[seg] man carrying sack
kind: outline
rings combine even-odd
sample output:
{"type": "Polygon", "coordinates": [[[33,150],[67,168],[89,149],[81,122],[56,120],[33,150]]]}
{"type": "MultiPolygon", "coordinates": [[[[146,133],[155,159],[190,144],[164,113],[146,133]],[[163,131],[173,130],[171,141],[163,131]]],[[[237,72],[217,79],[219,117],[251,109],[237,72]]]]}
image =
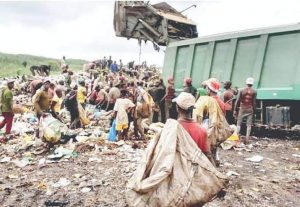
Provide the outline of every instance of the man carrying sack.
{"type": "Polygon", "coordinates": [[[147,207],[166,206],[178,207],[189,206],[201,206],[210,201],[224,189],[227,181],[227,177],[218,171],[208,159],[190,135],[185,129],[180,122],[172,119],[168,119],[161,133],[151,141],[135,173],[127,184],[126,199],[128,206],[140,207],[149,206],[147,207]]]}

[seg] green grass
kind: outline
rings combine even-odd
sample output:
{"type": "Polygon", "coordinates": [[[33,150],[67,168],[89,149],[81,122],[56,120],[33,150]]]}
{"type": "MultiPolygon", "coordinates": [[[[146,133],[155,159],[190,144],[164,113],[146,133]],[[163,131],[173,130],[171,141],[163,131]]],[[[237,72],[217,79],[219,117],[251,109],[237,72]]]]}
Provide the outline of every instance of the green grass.
{"type": "MultiPolygon", "coordinates": [[[[59,59],[48,58],[46,57],[37,56],[22,54],[11,54],[1,53],[0,51],[0,77],[11,77],[24,74],[27,75],[31,74],[30,70],[28,69],[33,65],[39,65],[43,64],[47,65],[51,65],[52,69],[50,73],[51,74],[56,74],[60,73],[59,64],[59,59]],[[24,67],[23,62],[24,62],[28,63],[26,67],[24,67]]],[[[82,69],[82,65],[87,62],[87,61],[79,59],[67,59],[66,62],[71,70],[77,71],[82,69]]]]}

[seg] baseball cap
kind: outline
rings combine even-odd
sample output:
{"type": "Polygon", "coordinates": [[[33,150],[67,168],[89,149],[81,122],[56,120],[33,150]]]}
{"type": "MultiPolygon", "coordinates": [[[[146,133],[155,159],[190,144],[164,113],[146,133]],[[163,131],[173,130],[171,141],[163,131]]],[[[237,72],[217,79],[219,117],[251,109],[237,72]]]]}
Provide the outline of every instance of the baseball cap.
{"type": "Polygon", "coordinates": [[[172,102],[176,102],[177,105],[181,108],[185,110],[187,110],[194,106],[196,101],[194,96],[192,94],[185,92],[181,92],[178,97],[174,98],[172,101],[172,102]]]}
{"type": "Polygon", "coordinates": [[[253,85],[254,81],[254,78],[250,77],[249,76],[246,80],[246,84],[253,85]]]}

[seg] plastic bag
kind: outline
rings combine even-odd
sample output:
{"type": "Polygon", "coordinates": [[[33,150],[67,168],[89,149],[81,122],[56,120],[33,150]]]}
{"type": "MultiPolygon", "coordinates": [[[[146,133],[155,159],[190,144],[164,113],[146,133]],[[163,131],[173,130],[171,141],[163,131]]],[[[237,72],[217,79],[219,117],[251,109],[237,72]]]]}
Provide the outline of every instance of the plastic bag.
{"type": "Polygon", "coordinates": [[[78,107],[80,119],[82,124],[83,125],[85,126],[90,124],[90,120],[87,116],[86,113],[81,104],[78,103],[78,107]]]}
{"type": "Polygon", "coordinates": [[[111,127],[108,135],[108,139],[109,141],[113,141],[113,142],[117,141],[117,137],[116,126],[116,121],[114,120],[111,127]]]}
{"type": "Polygon", "coordinates": [[[54,144],[59,142],[61,137],[61,132],[64,131],[63,128],[66,127],[65,125],[56,119],[50,114],[48,114],[44,117],[41,117],[40,122],[40,130],[41,134],[40,134],[45,140],[46,141],[54,144]]]}
{"type": "Polygon", "coordinates": [[[12,108],[14,114],[21,114],[25,113],[29,111],[29,109],[19,104],[14,104],[13,106],[13,110],[12,108]]]}

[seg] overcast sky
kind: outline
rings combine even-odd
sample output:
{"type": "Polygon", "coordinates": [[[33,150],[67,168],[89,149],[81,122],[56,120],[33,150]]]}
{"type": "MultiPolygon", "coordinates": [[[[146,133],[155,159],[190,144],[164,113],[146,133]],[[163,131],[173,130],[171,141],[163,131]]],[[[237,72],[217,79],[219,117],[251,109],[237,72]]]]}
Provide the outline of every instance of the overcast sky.
{"type": "MultiPolygon", "coordinates": [[[[113,17],[114,1],[106,1],[88,2],[78,1],[74,2],[66,1],[59,2],[47,1],[41,2],[0,2],[0,52],[30,54],[58,58],[64,55],[68,58],[79,58],[89,60],[99,59],[105,56],[112,55],[113,59],[123,59],[125,63],[134,59],[138,61],[139,47],[136,39],[129,40],[115,36],[113,26],[113,17]]],[[[261,27],[265,27],[286,24],[292,24],[300,22],[300,0],[200,0],[196,1],[166,1],[177,10],[181,10],[193,4],[198,6],[183,13],[197,23],[199,36],[261,27]]],[[[164,51],[158,52],[154,51],[151,42],[142,46],[142,60],[147,60],[148,63],[162,65],[163,63],[164,51]]],[[[149,1],[156,4],[160,1],[149,1]]]]}

